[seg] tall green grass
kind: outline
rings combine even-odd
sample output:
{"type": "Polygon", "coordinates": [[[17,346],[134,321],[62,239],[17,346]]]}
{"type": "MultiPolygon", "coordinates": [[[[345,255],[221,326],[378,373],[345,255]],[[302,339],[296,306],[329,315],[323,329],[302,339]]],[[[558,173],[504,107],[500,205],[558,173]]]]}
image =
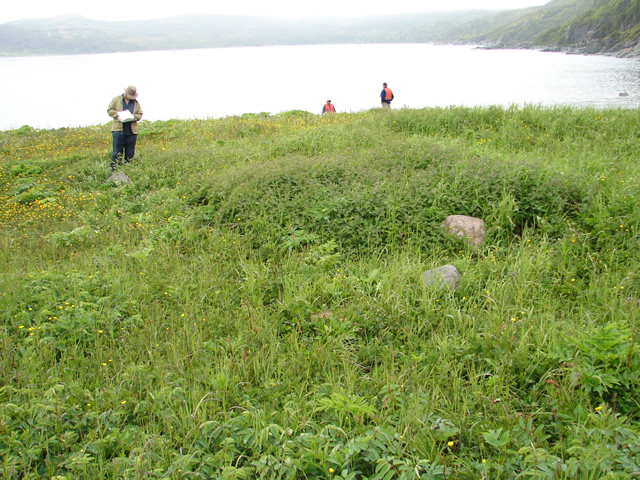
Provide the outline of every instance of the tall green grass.
{"type": "Polygon", "coordinates": [[[185,121],[146,122],[139,137],[138,160],[121,168],[132,182],[119,187],[109,180],[109,128],[0,131],[0,298],[2,321],[0,331],[0,476],[5,479],[34,478],[252,478],[275,479],[549,478],[560,479],[631,478],[640,474],[640,355],[638,350],[640,309],[639,172],[640,121],[635,111],[532,107],[382,110],[322,117],[301,112],[185,121]],[[441,222],[450,214],[478,215],[488,224],[487,238],[477,249],[442,231],[441,222]],[[421,280],[424,270],[453,263],[463,275],[456,292],[431,290],[421,280]]]}

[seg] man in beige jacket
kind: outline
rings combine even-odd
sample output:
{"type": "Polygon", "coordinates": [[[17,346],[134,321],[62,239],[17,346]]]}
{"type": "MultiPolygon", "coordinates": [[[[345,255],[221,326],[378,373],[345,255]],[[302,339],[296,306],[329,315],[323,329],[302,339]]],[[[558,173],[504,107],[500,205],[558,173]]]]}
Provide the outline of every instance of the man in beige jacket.
{"type": "Polygon", "coordinates": [[[109,104],[107,112],[109,116],[113,118],[111,129],[113,145],[111,163],[111,168],[114,169],[120,164],[130,162],[134,157],[138,131],[139,131],[138,122],[141,120],[143,113],[139,103],[136,99],[138,95],[137,90],[135,86],[128,86],[122,95],[114,97],[109,104]]]}

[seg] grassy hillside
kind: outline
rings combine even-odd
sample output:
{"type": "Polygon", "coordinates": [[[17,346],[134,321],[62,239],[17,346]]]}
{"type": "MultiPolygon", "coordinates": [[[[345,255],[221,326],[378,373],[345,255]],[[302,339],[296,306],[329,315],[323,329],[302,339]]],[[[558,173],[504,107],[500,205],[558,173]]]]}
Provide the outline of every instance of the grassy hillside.
{"type": "Polygon", "coordinates": [[[613,53],[622,56],[637,57],[640,52],[637,41],[640,37],[640,2],[636,0],[554,0],[541,7],[532,8],[499,13],[466,23],[450,31],[447,38],[451,40],[458,38],[468,42],[482,43],[500,47],[560,49],[576,53],[596,54],[613,53]]]}
{"type": "Polygon", "coordinates": [[[144,122],[136,161],[119,169],[132,180],[122,186],[109,180],[110,128],[0,131],[0,378],[0,473],[4,479],[284,478],[377,479],[632,478],[640,473],[640,295],[639,120],[636,110],[493,107],[379,111],[321,117],[301,112],[205,120],[144,122]],[[439,224],[451,213],[482,217],[489,228],[484,242],[476,248],[444,233],[439,224]],[[422,282],[422,272],[453,263],[463,275],[456,292],[430,289],[422,282]]]}
{"type": "Polygon", "coordinates": [[[567,42],[583,42],[591,40],[598,40],[605,43],[616,44],[623,42],[637,42],[640,32],[640,0],[607,0],[599,4],[585,13],[567,30],[567,42]],[[577,30],[580,34],[574,34],[577,30]]]}
{"type": "Polygon", "coordinates": [[[515,47],[547,46],[559,43],[567,44],[561,36],[565,34],[568,25],[595,4],[597,0],[556,0],[548,3],[543,6],[498,13],[466,23],[450,33],[467,41],[515,47]]]}

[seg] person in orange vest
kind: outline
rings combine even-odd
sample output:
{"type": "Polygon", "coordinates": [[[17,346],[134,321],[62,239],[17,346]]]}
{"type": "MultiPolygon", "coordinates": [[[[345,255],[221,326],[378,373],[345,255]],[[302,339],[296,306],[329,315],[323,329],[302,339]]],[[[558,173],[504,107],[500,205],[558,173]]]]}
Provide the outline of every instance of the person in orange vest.
{"type": "Polygon", "coordinates": [[[382,108],[390,108],[391,101],[395,98],[394,97],[392,90],[387,87],[387,83],[383,83],[383,90],[382,90],[380,95],[381,99],[382,108]]]}
{"type": "Polygon", "coordinates": [[[331,100],[327,100],[325,105],[324,105],[322,110],[322,114],[329,113],[336,113],[335,107],[332,103],[331,100]]]}

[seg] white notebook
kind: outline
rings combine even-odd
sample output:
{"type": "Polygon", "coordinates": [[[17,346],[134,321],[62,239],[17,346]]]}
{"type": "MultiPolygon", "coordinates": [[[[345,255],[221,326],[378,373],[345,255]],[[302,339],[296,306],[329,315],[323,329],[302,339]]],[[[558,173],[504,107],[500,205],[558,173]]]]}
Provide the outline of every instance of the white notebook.
{"type": "Polygon", "coordinates": [[[129,122],[134,120],[134,117],[132,113],[128,110],[124,110],[124,111],[117,112],[121,122],[129,122]]]}

